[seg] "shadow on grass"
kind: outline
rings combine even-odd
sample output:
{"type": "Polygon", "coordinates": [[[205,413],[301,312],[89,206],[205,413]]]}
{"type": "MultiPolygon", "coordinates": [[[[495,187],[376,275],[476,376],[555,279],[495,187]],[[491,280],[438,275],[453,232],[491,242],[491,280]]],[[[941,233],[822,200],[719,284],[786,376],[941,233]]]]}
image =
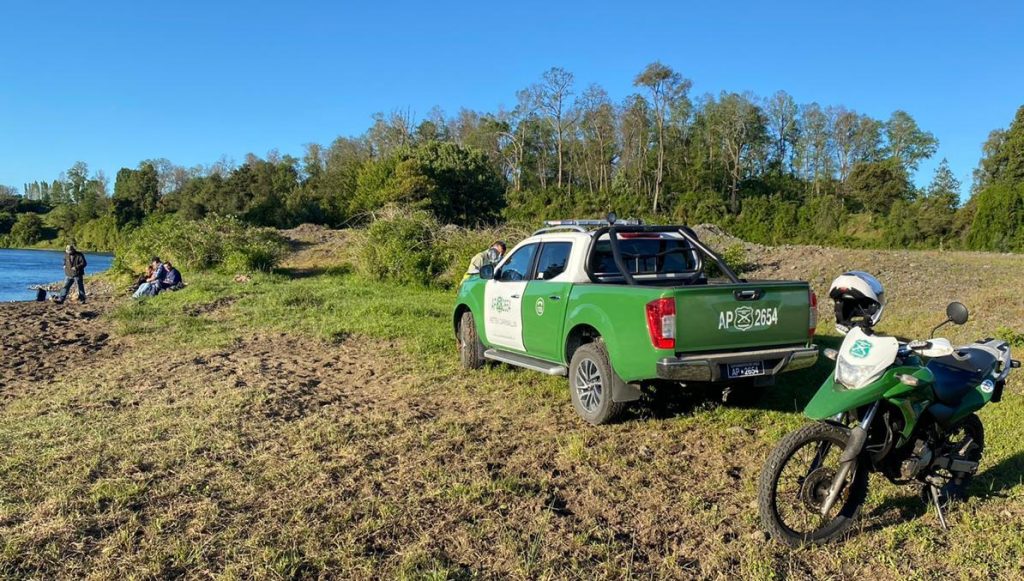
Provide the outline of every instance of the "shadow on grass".
{"type": "Polygon", "coordinates": [[[340,266],[303,268],[278,268],[274,270],[275,274],[282,275],[294,280],[309,278],[325,275],[334,276],[342,276],[350,274],[352,271],[351,267],[346,265],[338,265],[340,266]]]}
{"type": "Polygon", "coordinates": [[[1004,492],[1024,482],[1024,452],[1019,452],[1003,460],[975,477],[970,487],[970,491],[988,496],[1002,496],[1004,492]]]}
{"type": "MultiPolygon", "coordinates": [[[[864,526],[861,532],[866,533],[878,531],[905,522],[918,519],[924,516],[932,506],[923,502],[917,494],[915,486],[907,485],[905,489],[916,493],[887,498],[877,506],[871,507],[868,516],[871,520],[870,524],[864,526]]],[[[873,474],[872,478],[883,478],[879,475],[873,474]]]]}
{"type": "MultiPolygon", "coordinates": [[[[870,517],[873,522],[862,532],[874,532],[904,522],[920,518],[933,509],[931,504],[922,501],[917,493],[916,486],[908,485],[902,488],[915,493],[888,498],[871,510],[870,517]]],[[[1004,492],[1022,483],[1022,474],[1024,474],[1024,451],[1007,458],[975,477],[969,486],[968,497],[988,498],[994,496],[1004,496],[1004,492]]],[[[875,478],[881,477],[875,474],[875,478]]]]}
{"type": "MultiPolygon", "coordinates": [[[[776,379],[774,386],[763,388],[763,395],[747,407],[784,412],[798,413],[802,411],[821,385],[834,369],[835,362],[827,358],[823,354],[819,354],[819,358],[814,366],[810,368],[780,375],[776,379]]],[[[814,342],[820,351],[827,348],[838,349],[842,341],[840,337],[823,336],[816,338],[814,342]]]]}

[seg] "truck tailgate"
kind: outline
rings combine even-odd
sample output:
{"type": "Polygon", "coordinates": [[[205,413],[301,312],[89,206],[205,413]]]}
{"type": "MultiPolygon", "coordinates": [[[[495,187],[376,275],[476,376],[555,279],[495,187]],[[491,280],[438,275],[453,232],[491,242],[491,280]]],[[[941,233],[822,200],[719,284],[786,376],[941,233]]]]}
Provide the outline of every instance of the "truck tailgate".
{"type": "Polygon", "coordinates": [[[773,281],[757,281],[738,284],[713,284],[674,288],[676,303],[676,352],[730,351],[806,343],[809,339],[810,307],[809,285],[805,282],[773,281]]]}

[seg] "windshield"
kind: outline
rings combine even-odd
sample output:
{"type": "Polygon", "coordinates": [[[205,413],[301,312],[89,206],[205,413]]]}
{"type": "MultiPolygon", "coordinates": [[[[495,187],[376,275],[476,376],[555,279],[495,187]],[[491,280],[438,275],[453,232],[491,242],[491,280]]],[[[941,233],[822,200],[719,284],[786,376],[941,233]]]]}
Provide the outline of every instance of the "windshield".
{"type": "Polygon", "coordinates": [[[899,343],[895,338],[875,335],[868,335],[859,327],[855,327],[847,335],[840,349],[835,372],[835,380],[850,389],[860,389],[875,381],[894,363],[899,349],[899,343]]]}

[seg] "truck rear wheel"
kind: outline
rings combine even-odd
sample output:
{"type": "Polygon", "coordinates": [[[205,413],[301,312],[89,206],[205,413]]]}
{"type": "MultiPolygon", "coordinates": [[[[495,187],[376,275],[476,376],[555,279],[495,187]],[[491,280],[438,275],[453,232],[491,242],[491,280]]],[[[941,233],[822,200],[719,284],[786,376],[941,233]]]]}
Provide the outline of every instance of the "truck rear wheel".
{"type": "Polygon", "coordinates": [[[580,346],[573,355],[569,368],[569,383],[572,403],[579,416],[592,425],[599,425],[612,422],[621,416],[628,404],[624,402],[613,402],[613,393],[622,387],[623,382],[614,371],[610,363],[604,343],[597,341],[580,346]]]}
{"type": "Polygon", "coordinates": [[[458,345],[461,363],[464,368],[471,369],[476,369],[481,367],[485,364],[484,352],[485,348],[480,340],[472,312],[467,311],[462,314],[460,321],[458,336],[458,345]]]}

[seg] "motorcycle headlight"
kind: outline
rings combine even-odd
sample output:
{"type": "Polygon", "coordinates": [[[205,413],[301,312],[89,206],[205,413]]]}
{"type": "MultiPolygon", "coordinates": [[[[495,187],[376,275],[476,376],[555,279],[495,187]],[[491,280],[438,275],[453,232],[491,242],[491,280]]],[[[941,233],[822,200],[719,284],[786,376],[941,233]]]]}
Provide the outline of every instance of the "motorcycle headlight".
{"type": "Polygon", "coordinates": [[[849,389],[860,389],[870,384],[883,374],[888,367],[888,363],[881,365],[862,365],[853,364],[844,357],[840,356],[837,361],[834,379],[849,389]]]}

